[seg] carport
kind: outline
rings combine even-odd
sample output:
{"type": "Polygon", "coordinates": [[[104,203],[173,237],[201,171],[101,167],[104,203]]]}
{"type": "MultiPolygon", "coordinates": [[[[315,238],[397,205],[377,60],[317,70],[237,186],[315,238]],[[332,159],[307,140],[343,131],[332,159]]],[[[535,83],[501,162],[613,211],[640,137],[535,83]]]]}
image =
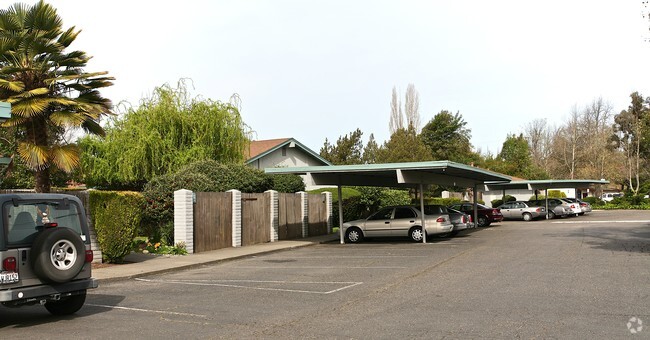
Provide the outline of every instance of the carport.
{"type": "Polygon", "coordinates": [[[532,180],[512,181],[508,183],[498,182],[485,184],[485,191],[503,191],[502,197],[505,197],[507,190],[527,189],[528,190],[534,191],[537,197],[537,191],[544,190],[545,204],[547,214],[546,218],[548,219],[548,189],[582,188],[600,184],[609,184],[609,181],[605,180],[573,179],[575,180],[532,180]]]}
{"type": "MultiPolygon", "coordinates": [[[[311,178],[316,185],[336,185],[338,189],[339,201],[339,224],[340,242],[344,244],[343,227],[342,186],[362,186],[419,188],[419,192],[423,194],[424,184],[431,184],[470,188],[474,189],[474,221],[477,221],[477,197],[476,193],[480,185],[510,182],[510,177],[505,175],[449,161],[431,161],[424,162],[373,164],[277,168],[266,168],[265,172],[271,174],[290,174],[305,175],[311,178]]],[[[420,193],[420,209],[424,212],[424,197],[420,193]]],[[[424,214],[422,214],[422,229],[425,230],[425,223],[424,214]]],[[[426,232],[422,241],[426,244],[426,232]]]]}

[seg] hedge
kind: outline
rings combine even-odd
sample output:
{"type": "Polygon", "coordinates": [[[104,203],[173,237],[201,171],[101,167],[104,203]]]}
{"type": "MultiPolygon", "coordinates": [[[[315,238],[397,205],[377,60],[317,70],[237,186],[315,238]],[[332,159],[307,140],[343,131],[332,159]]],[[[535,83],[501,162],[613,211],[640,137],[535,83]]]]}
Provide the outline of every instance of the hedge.
{"type": "Polygon", "coordinates": [[[124,257],[130,253],[132,240],[135,236],[142,219],[142,214],[145,201],[142,195],[136,192],[126,192],[102,191],[90,190],[89,197],[90,213],[97,237],[98,242],[103,256],[103,260],[112,263],[118,263],[122,262],[124,257]]]}

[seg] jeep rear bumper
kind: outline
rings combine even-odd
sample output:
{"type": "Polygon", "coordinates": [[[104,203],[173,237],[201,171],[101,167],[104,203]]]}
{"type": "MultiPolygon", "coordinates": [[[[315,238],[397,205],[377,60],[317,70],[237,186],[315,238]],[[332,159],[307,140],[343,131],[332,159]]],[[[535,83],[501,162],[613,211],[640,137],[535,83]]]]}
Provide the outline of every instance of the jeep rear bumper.
{"type": "Polygon", "coordinates": [[[77,280],[59,284],[33,286],[0,290],[0,301],[2,303],[15,301],[19,304],[33,302],[41,300],[57,300],[63,296],[68,296],[77,294],[81,291],[98,287],[98,282],[93,278],[88,278],[86,279],[77,280]]]}

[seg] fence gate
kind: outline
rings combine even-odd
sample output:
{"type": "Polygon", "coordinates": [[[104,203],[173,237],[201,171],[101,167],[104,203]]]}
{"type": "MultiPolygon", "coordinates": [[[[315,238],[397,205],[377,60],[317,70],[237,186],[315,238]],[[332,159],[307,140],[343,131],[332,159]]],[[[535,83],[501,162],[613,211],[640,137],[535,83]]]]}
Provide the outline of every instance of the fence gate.
{"type": "Polygon", "coordinates": [[[309,213],[309,228],[308,235],[312,236],[327,235],[327,220],[328,218],[326,208],[326,204],[324,195],[319,195],[311,194],[308,195],[309,213]]]}
{"type": "Polygon", "coordinates": [[[232,195],[229,193],[207,192],[196,192],[196,202],[194,208],[194,248],[195,252],[209,251],[232,246],[232,195]]]}
{"type": "Polygon", "coordinates": [[[242,209],[241,213],[242,219],[242,246],[252,245],[254,244],[270,242],[270,227],[271,223],[270,218],[270,194],[258,194],[242,193],[242,209]]]}
{"type": "Polygon", "coordinates": [[[278,239],[281,240],[293,239],[302,237],[302,221],[301,200],[299,195],[288,193],[280,193],[278,196],[279,219],[278,234],[278,239]]]}

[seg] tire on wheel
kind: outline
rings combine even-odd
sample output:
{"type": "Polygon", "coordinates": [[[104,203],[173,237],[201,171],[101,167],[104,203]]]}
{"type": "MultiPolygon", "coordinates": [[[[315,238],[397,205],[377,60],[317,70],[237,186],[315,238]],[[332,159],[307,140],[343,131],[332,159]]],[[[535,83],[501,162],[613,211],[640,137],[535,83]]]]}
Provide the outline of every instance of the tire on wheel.
{"type": "Polygon", "coordinates": [[[58,301],[49,301],[45,303],[44,307],[53,315],[59,316],[72,314],[76,312],[84,305],[86,297],[86,290],[85,290],[79,294],[73,295],[58,301]]]}
{"type": "Polygon", "coordinates": [[[479,216],[478,219],[478,226],[481,227],[486,227],[490,225],[488,218],[485,216],[479,216]]]}
{"type": "Polygon", "coordinates": [[[348,243],[360,243],[363,239],[363,234],[361,230],[357,227],[350,227],[352,228],[348,228],[345,235],[345,239],[346,239],[348,243]]]}
{"type": "Polygon", "coordinates": [[[422,242],[424,237],[423,235],[422,228],[418,226],[414,227],[412,227],[409,231],[409,235],[410,239],[414,242],[422,242]]]}
{"type": "Polygon", "coordinates": [[[533,219],[531,214],[529,213],[523,213],[522,217],[524,221],[532,221],[532,219],[533,219]]]}
{"type": "Polygon", "coordinates": [[[30,257],[33,270],[37,277],[45,282],[52,283],[61,283],[69,281],[78,275],[84,265],[85,257],[85,246],[79,235],[74,231],[68,228],[63,227],[45,228],[38,234],[32,246],[30,257]]]}
{"type": "Polygon", "coordinates": [[[552,211],[549,211],[548,213],[548,217],[549,219],[553,219],[556,218],[556,214],[552,211]]]}

